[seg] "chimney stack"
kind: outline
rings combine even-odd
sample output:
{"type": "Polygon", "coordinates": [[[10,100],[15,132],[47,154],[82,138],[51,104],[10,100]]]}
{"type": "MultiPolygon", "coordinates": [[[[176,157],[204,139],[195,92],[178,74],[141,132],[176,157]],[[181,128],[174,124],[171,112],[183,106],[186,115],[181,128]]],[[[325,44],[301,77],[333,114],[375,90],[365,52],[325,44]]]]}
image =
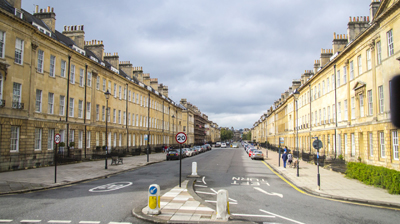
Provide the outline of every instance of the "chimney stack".
{"type": "Polygon", "coordinates": [[[150,74],[148,73],[144,73],[143,76],[143,83],[148,86],[150,86],[150,74]]]}
{"type": "Polygon", "coordinates": [[[141,67],[133,67],[133,72],[131,73],[130,74],[134,73],[133,74],[133,76],[137,78],[136,79],[140,82],[143,82],[143,68],[141,67]]]}
{"type": "Polygon", "coordinates": [[[112,65],[112,66],[118,70],[119,70],[119,58],[118,53],[114,52],[116,53],[110,54],[112,53],[104,53],[104,57],[103,55],[104,61],[106,61],[112,65]]]}
{"type": "Polygon", "coordinates": [[[153,89],[157,91],[158,89],[158,78],[151,78],[150,81],[150,85],[153,89]]]}
{"type": "Polygon", "coordinates": [[[40,11],[39,12],[39,7],[40,6],[36,5],[35,12],[33,15],[37,18],[43,21],[50,30],[50,31],[55,32],[55,25],[56,21],[55,17],[54,8],[50,8],[50,6],[47,7],[47,9],[40,9],[40,11]]]}
{"type": "Polygon", "coordinates": [[[329,62],[331,57],[332,57],[333,53],[332,54],[333,50],[329,49],[321,49],[320,66],[323,67],[329,62]]]}
{"type": "Polygon", "coordinates": [[[333,41],[332,47],[333,51],[333,55],[334,54],[338,52],[341,52],[345,47],[347,45],[348,41],[346,34],[338,34],[334,33],[333,36],[334,36],[333,41]]]}
{"type": "Polygon", "coordinates": [[[367,16],[362,17],[362,16],[360,17],[350,17],[347,30],[348,36],[348,42],[351,42],[356,39],[357,36],[363,32],[370,26],[369,21],[369,16],[365,17],[367,16]]]}
{"type": "Polygon", "coordinates": [[[102,61],[104,61],[104,48],[103,41],[93,40],[91,41],[85,41],[84,43],[84,47],[85,51],[86,49],[93,52],[97,58],[101,60],[102,61]]]}
{"type": "Polygon", "coordinates": [[[163,86],[163,95],[167,97],[168,97],[168,86],[163,86]]]}
{"type": "Polygon", "coordinates": [[[373,21],[375,17],[377,11],[379,7],[381,2],[379,1],[381,0],[372,0],[371,4],[370,5],[370,15],[371,21],[373,21]]]}
{"type": "Polygon", "coordinates": [[[314,74],[316,74],[317,73],[319,68],[321,67],[320,60],[315,60],[314,63],[314,74]]]}
{"type": "Polygon", "coordinates": [[[299,80],[293,80],[292,83],[292,88],[293,90],[296,89],[301,86],[301,81],[299,80]]]}
{"type": "Polygon", "coordinates": [[[15,8],[20,10],[21,8],[21,0],[6,0],[9,4],[15,8]]]}
{"type": "Polygon", "coordinates": [[[73,40],[77,46],[78,47],[82,49],[84,49],[85,36],[84,27],[83,25],[76,25],[74,26],[64,26],[64,30],[62,34],[63,34],[73,40]]]}

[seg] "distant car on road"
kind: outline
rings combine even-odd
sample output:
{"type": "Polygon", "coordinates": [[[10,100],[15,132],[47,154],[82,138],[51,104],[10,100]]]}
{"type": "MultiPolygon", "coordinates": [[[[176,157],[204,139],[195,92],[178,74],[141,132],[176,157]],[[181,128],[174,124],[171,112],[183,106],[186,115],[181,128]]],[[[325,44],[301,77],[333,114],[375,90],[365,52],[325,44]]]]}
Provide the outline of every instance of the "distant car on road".
{"type": "Polygon", "coordinates": [[[215,147],[221,147],[221,142],[216,142],[215,147]]]}
{"type": "Polygon", "coordinates": [[[238,148],[238,144],[237,143],[233,143],[232,146],[232,148],[238,148]]]}
{"type": "Polygon", "coordinates": [[[221,148],[226,148],[226,146],[227,148],[226,143],[221,143],[221,148]]]}
{"type": "Polygon", "coordinates": [[[179,160],[179,152],[175,150],[169,150],[166,156],[166,160],[170,160],[177,159],[179,160]]]}

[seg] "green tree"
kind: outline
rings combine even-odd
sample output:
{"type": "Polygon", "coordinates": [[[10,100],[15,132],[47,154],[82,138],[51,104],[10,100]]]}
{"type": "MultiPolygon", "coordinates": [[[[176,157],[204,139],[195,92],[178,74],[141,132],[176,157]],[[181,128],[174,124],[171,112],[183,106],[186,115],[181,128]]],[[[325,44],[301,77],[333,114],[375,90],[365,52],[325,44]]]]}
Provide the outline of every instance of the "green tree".
{"type": "Polygon", "coordinates": [[[233,131],[232,131],[228,129],[221,129],[221,141],[224,141],[229,140],[233,138],[233,131]]]}
{"type": "Polygon", "coordinates": [[[244,133],[242,139],[245,140],[251,140],[251,132],[250,131],[245,134],[244,133]]]}

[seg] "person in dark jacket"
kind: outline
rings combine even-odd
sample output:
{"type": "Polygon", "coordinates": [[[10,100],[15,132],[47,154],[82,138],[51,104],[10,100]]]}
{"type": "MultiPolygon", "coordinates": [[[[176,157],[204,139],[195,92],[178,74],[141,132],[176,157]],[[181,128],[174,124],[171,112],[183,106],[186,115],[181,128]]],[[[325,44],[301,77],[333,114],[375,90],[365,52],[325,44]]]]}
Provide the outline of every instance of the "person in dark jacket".
{"type": "Polygon", "coordinates": [[[287,155],[286,150],[282,156],[283,164],[284,168],[286,168],[286,163],[288,158],[287,155]]]}

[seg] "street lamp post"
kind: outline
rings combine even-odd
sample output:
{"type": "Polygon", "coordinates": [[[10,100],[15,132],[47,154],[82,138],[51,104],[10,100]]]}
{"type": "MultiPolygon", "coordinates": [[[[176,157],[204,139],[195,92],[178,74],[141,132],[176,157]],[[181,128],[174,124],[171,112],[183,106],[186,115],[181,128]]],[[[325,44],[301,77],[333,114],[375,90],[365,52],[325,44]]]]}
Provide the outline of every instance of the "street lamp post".
{"type": "Polygon", "coordinates": [[[105,169],[109,168],[107,166],[107,162],[108,146],[108,119],[109,113],[108,104],[108,100],[111,94],[108,90],[103,94],[105,94],[106,102],[106,119],[105,117],[106,121],[106,137],[105,135],[106,141],[106,147],[105,164],[105,169]]]}
{"type": "Polygon", "coordinates": [[[174,120],[175,116],[176,115],[172,115],[173,122],[172,133],[174,138],[174,124],[175,118],[174,120]]]}
{"type": "Polygon", "coordinates": [[[296,139],[297,155],[297,161],[296,165],[297,171],[297,177],[299,177],[299,154],[298,137],[298,98],[300,93],[299,93],[298,89],[295,89],[295,92],[293,93],[296,103],[296,137],[297,141],[296,139]]]}

